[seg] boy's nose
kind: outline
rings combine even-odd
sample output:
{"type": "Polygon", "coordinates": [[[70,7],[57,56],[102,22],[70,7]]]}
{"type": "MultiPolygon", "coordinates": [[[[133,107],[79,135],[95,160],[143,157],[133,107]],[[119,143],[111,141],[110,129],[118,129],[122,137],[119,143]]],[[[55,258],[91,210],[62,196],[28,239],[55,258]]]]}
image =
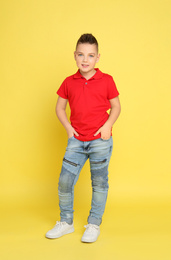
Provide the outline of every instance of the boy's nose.
{"type": "Polygon", "coordinates": [[[87,57],[85,55],[83,61],[87,61],[87,57]]]}

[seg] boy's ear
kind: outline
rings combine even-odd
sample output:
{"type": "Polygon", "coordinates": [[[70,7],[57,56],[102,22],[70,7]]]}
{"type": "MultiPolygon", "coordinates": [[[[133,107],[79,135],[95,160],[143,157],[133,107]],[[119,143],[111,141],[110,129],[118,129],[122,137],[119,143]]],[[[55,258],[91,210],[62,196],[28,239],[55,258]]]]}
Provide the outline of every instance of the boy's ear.
{"type": "Polygon", "coordinates": [[[76,51],[74,51],[74,58],[76,61],[76,51]]]}
{"type": "Polygon", "coordinates": [[[98,62],[100,58],[100,54],[98,54],[97,57],[96,62],[98,62]]]}

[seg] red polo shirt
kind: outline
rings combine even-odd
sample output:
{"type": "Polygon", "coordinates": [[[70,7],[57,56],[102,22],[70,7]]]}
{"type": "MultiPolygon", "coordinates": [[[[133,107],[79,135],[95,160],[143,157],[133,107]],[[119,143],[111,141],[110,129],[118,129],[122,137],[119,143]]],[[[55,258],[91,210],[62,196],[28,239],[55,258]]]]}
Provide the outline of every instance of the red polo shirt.
{"type": "Polygon", "coordinates": [[[70,121],[72,126],[77,132],[80,136],[75,136],[78,140],[83,141],[89,141],[100,138],[102,135],[93,136],[97,131],[107,120],[109,116],[107,110],[111,108],[109,100],[114,98],[118,96],[119,94],[112,76],[101,72],[98,68],[94,76],[88,80],[83,77],[78,70],[76,74],[70,76],[65,79],[57,92],[59,96],[65,99],[68,99],[71,111],[70,121]]]}

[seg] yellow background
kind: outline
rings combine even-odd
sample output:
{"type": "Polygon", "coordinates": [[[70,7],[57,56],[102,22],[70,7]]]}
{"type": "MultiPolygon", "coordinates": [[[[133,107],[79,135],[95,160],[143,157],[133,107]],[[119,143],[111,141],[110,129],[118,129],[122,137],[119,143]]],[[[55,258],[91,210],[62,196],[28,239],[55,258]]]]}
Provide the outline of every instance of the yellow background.
{"type": "Polygon", "coordinates": [[[0,85],[0,201],[1,208],[0,219],[1,259],[69,259],[146,260],[171,260],[170,244],[171,230],[171,154],[170,150],[171,144],[171,90],[170,86],[171,40],[170,34],[171,24],[171,2],[166,0],[129,0],[84,1],[54,0],[8,0],[0,2],[0,46],[1,50],[0,85]],[[64,78],[76,72],[77,68],[73,56],[76,42],[82,33],[93,33],[99,42],[101,58],[97,66],[103,71],[113,76],[119,91],[122,108],[121,114],[113,129],[114,149],[110,166],[110,191],[101,229],[101,235],[96,243],[88,245],[80,242],[90,207],[91,191],[89,165],[87,162],[81,173],[80,178],[75,189],[75,233],[54,241],[45,239],[44,235],[59,219],[59,214],[57,190],[58,179],[67,141],[67,135],[55,115],[55,108],[57,97],[56,92],[64,78]]]}

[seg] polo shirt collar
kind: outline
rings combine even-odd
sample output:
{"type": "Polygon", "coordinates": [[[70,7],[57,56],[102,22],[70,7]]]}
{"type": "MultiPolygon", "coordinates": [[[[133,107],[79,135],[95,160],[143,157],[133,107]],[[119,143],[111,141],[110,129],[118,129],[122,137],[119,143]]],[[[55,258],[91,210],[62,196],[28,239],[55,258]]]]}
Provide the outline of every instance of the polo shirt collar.
{"type": "MultiPolygon", "coordinates": [[[[93,77],[89,78],[92,79],[98,79],[102,78],[103,74],[98,68],[95,68],[96,72],[93,77]]],[[[79,70],[72,76],[76,79],[77,78],[84,78],[81,74],[79,70]]]]}

